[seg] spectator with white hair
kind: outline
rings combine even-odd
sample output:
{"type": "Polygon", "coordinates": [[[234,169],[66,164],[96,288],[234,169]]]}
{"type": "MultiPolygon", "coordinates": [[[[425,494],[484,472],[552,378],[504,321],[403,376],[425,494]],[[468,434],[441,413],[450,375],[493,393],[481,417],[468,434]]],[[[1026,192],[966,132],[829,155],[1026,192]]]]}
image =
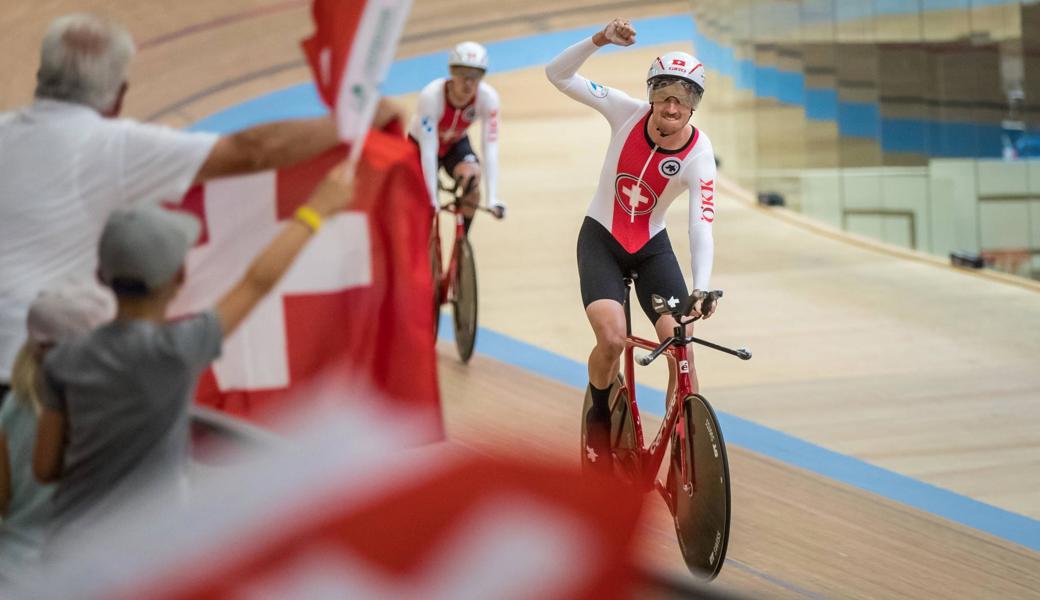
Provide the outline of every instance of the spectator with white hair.
{"type": "MultiPolygon", "coordinates": [[[[192,185],[216,178],[285,167],[319,155],[340,143],[332,117],[274,122],[251,127],[230,135],[186,132],[118,117],[128,86],[128,71],[135,47],[129,33],[120,25],[93,14],[71,14],[54,19],[43,38],[34,103],[14,112],[0,114],[0,396],[7,389],[16,352],[25,338],[24,323],[29,304],[46,282],[70,276],[92,277],[96,268],[96,246],[104,223],[112,210],[137,202],[179,201],[192,185]]],[[[399,116],[385,103],[376,115],[376,128],[399,116]]]]}
{"type": "Polygon", "coordinates": [[[19,351],[12,374],[12,388],[0,409],[0,551],[0,581],[10,582],[26,576],[40,558],[42,545],[50,523],[52,498],[55,485],[39,483],[33,475],[32,459],[38,420],[42,410],[39,374],[45,357],[56,345],[86,333],[112,318],[116,310],[111,298],[95,284],[71,281],[49,286],[37,296],[29,308],[27,323],[28,339],[19,351]]]}

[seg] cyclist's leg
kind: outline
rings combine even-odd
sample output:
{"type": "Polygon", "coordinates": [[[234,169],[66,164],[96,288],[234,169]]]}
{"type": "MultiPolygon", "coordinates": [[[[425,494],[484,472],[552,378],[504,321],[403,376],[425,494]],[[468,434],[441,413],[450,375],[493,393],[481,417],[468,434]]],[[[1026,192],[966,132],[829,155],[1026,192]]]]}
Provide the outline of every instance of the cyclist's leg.
{"type": "Polygon", "coordinates": [[[461,179],[464,186],[468,186],[471,188],[469,193],[465,195],[462,199],[463,206],[462,211],[464,218],[465,230],[468,235],[477,206],[479,206],[481,200],[481,196],[479,187],[481,175],[481,169],[474,155],[471,154],[474,160],[464,161],[458,164],[453,173],[453,178],[457,180],[461,179]]]}
{"type": "Polygon", "coordinates": [[[588,371],[590,384],[595,388],[606,389],[612,384],[619,370],[621,354],[624,350],[626,333],[623,305],[615,300],[601,299],[592,302],[586,308],[586,314],[596,338],[596,344],[588,358],[588,371]]]}
{"type": "Polygon", "coordinates": [[[624,273],[617,254],[624,251],[610,233],[601,224],[589,217],[585,217],[578,237],[577,252],[578,267],[582,298],[587,317],[596,337],[596,344],[589,357],[589,378],[594,387],[607,388],[614,380],[625,343],[626,331],[623,304],[625,298],[624,273]]]}
{"type": "Polygon", "coordinates": [[[479,160],[472,148],[468,134],[455,143],[445,156],[443,160],[446,169],[455,181],[461,180],[464,189],[471,189],[462,199],[463,204],[462,213],[464,218],[465,232],[469,232],[476,209],[480,202],[480,194],[479,187],[481,179],[481,169],[479,160]]]}
{"type": "Polygon", "coordinates": [[[586,417],[587,458],[590,462],[601,465],[606,472],[613,466],[608,462],[596,461],[598,457],[609,456],[610,417],[609,400],[612,385],[618,372],[620,356],[624,348],[626,331],[623,305],[624,293],[623,272],[615,257],[611,243],[617,245],[608,231],[591,218],[586,217],[578,237],[577,255],[582,297],[588,319],[596,338],[596,344],[588,358],[589,386],[587,391],[592,407],[586,417]]]}
{"type": "MultiPolygon", "coordinates": [[[[671,315],[658,315],[652,308],[651,295],[656,294],[668,298],[673,297],[679,300],[685,299],[689,293],[666,231],[662,231],[649,241],[636,255],[641,259],[636,269],[639,275],[636,286],[641,307],[654,324],[659,341],[663,341],[672,335],[677,323],[671,315]]],[[[693,357],[693,349],[688,347],[691,384],[695,393],[699,389],[693,357]]],[[[675,367],[669,360],[669,373],[668,398],[674,391],[676,378],[675,367]]],[[[686,331],[692,333],[692,325],[686,331]]]]}

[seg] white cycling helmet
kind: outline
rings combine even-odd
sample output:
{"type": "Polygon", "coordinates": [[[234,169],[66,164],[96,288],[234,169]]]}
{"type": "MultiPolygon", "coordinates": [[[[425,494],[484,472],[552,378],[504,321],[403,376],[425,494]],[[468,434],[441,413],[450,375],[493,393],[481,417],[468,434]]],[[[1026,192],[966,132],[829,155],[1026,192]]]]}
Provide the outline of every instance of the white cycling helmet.
{"type": "Polygon", "coordinates": [[[683,103],[691,108],[696,109],[704,92],[705,86],[705,76],[703,64],[695,57],[685,52],[676,51],[667,53],[657,58],[652,62],[647,74],[648,96],[653,103],[655,95],[663,98],[666,94],[663,88],[670,88],[674,95],[683,103]],[[682,93],[678,88],[685,87],[686,92],[682,93]],[[682,84],[676,87],[675,83],[682,84]]]}
{"type": "Polygon", "coordinates": [[[480,69],[486,71],[488,67],[488,55],[487,51],[481,44],[470,41],[457,44],[450,54],[448,63],[449,67],[458,66],[480,69]]]}
{"type": "Polygon", "coordinates": [[[665,76],[677,77],[694,83],[703,95],[705,87],[705,77],[703,65],[697,58],[687,53],[679,51],[673,51],[654,59],[648,71],[647,83],[658,77],[665,76]]]}

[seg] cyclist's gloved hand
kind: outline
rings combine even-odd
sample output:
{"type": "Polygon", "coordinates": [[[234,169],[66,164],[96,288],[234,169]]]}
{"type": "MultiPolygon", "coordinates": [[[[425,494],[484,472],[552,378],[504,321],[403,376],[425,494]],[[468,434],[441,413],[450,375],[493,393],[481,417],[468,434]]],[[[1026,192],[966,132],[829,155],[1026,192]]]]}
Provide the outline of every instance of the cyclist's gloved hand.
{"type": "Polygon", "coordinates": [[[700,309],[703,319],[710,318],[716,310],[718,305],[719,299],[715,297],[707,297],[701,302],[700,309]]]}
{"type": "Polygon", "coordinates": [[[686,314],[693,317],[701,317],[700,306],[702,304],[704,292],[698,289],[693,289],[690,296],[695,298],[691,305],[690,303],[689,309],[686,314]]]}
{"type": "Polygon", "coordinates": [[[703,319],[706,319],[713,315],[717,307],[718,302],[718,298],[710,295],[706,292],[695,289],[691,294],[698,297],[692,304],[689,316],[699,317],[703,319]]]}
{"type": "Polygon", "coordinates": [[[506,212],[506,206],[498,201],[493,201],[488,204],[489,209],[495,217],[495,218],[500,220],[505,218],[506,212]]]}

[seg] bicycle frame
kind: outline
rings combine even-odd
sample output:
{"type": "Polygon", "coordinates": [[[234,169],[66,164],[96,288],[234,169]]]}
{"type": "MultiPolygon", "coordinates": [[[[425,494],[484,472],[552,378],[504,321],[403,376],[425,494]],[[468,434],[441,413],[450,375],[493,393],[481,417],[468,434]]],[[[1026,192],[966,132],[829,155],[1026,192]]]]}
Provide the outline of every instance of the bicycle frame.
{"type": "MultiPolygon", "coordinates": [[[[438,256],[440,258],[442,252],[439,221],[441,212],[448,212],[453,214],[455,219],[455,234],[447,270],[442,270],[442,279],[438,282],[434,282],[437,288],[441,305],[455,301],[456,292],[454,286],[458,270],[458,257],[459,241],[465,237],[465,219],[461,203],[472,187],[460,188],[458,182],[454,188],[445,187],[441,181],[439,185],[439,190],[450,193],[453,199],[449,202],[442,204],[435,212],[433,223],[433,235],[436,239],[438,256]]],[[[493,212],[488,207],[473,205],[474,210],[493,212]]]]}
{"type": "MultiPolygon", "coordinates": [[[[664,418],[655,437],[649,447],[645,446],[642,424],[636,397],[634,349],[655,350],[661,343],[631,335],[631,310],[630,301],[627,294],[624,306],[626,321],[625,373],[640,460],[641,472],[644,476],[644,481],[640,482],[645,491],[656,489],[673,509],[671,494],[657,477],[668,444],[666,436],[685,420],[685,405],[678,400],[693,393],[692,387],[687,344],[672,345],[663,352],[673,367],[676,375],[675,388],[668,401],[664,418]]],[[[695,485],[694,474],[689,472],[686,465],[691,462],[684,459],[687,448],[685,427],[679,427],[678,432],[680,443],[681,463],[681,486],[695,485]]],[[[679,324],[676,329],[677,335],[686,340],[686,324],[679,324]]]]}
{"type": "Polygon", "coordinates": [[[464,217],[455,202],[443,205],[435,214],[433,224],[433,234],[436,239],[439,258],[442,250],[440,234],[440,215],[442,211],[452,213],[455,218],[455,234],[449,259],[447,269],[442,271],[441,281],[433,282],[437,288],[441,304],[449,303],[454,300],[455,291],[454,286],[458,268],[458,250],[459,246],[457,242],[465,236],[464,225],[464,217]]]}

